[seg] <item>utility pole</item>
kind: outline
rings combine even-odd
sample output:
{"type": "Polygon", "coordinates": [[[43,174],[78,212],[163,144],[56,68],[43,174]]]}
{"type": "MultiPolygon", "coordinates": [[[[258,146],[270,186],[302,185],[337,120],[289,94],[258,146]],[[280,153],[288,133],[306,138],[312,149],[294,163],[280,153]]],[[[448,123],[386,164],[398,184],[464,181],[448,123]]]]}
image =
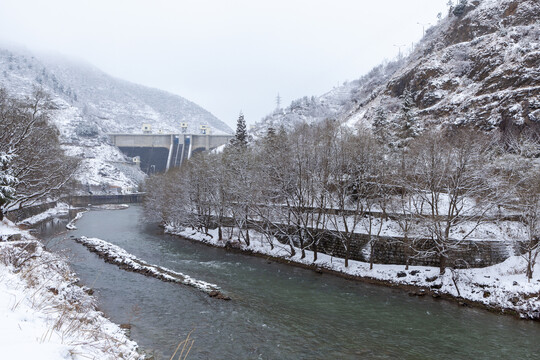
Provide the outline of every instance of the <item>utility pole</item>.
{"type": "Polygon", "coordinates": [[[398,48],[398,58],[401,59],[402,57],[401,48],[406,46],[406,44],[400,44],[398,45],[394,44],[393,46],[398,48]]]}
{"type": "Polygon", "coordinates": [[[279,91],[276,97],[276,109],[280,109],[281,107],[281,97],[279,93],[279,91]]]}
{"type": "Polygon", "coordinates": [[[432,24],[430,23],[423,23],[417,22],[417,24],[422,26],[423,33],[422,37],[426,36],[425,35],[425,30],[426,26],[430,26],[432,24]]]}

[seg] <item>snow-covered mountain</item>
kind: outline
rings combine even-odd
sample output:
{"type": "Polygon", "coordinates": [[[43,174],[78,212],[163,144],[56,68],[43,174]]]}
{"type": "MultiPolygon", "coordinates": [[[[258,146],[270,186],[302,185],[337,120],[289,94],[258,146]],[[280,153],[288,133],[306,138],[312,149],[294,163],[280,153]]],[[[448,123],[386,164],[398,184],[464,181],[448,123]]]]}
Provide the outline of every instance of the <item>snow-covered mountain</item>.
{"type": "Polygon", "coordinates": [[[186,99],[166,92],[117,79],[86,63],[69,59],[58,55],[45,55],[14,47],[4,48],[0,47],[0,85],[16,96],[22,96],[30,94],[35,86],[41,86],[51,95],[54,106],[52,119],[60,132],[63,145],[69,154],[84,158],[77,178],[88,188],[94,191],[107,191],[111,188],[134,188],[144,175],[138,170],[125,164],[125,157],[114,147],[109,145],[108,133],[120,132],[137,133],[142,132],[142,124],[150,124],[154,130],[162,130],[166,132],[180,132],[180,122],[188,123],[188,132],[197,132],[201,124],[209,125],[214,133],[232,133],[232,129],[209,112],[186,99]]]}
{"type": "Polygon", "coordinates": [[[359,81],[344,85],[318,98],[296,101],[289,108],[266,117],[257,125],[259,129],[293,123],[300,120],[315,121],[329,117],[357,126],[373,127],[375,132],[384,127],[396,139],[405,120],[405,111],[412,119],[413,131],[418,132],[427,127],[445,125],[470,125],[486,130],[500,129],[506,131],[525,129],[540,130],[540,2],[536,0],[468,0],[453,7],[446,18],[427,31],[425,36],[416,46],[412,53],[402,60],[385,67],[379,67],[359,81]]]}
{"type": "Polygon", "coordinates": [[[254,125],[251,130],[257,134],[264,133],[266,129],[271,127],[277,129],[283,125],[287,130],[300,123],[306,122],[311,123],[321,121],[329,118],[338,120],[344,118],[346,114],[356,108],[360,102],[368,98],[375,89],[389,79],[389,78],[399,67],[403,60],[398,60],[389,63],[380,65],[371,70],[368,74],[357,80],[345,83],[320,96],[305,97],[295,100],[286,109],[276,109],[270,114],[254,125]]]}

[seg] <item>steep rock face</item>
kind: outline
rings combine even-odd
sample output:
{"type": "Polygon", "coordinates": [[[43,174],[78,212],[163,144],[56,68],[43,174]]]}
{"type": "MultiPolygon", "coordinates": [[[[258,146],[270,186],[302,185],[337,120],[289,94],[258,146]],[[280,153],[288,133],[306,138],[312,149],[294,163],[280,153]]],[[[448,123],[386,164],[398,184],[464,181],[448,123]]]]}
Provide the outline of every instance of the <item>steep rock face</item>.
{"type": "Polygon", "coordinates": [[[405,65],[393,74],[387,83],[375,91],[373,99],[357,107],[349,117],[349,121],[357,124],[366,123],[373,124],[377,116],[383,115],[392,128],[399,129],[404,120],[403,111],[404,93],[409,92],[413,103],[412,113],[417,132],[427,126],[442,125],[472,125],[485,130],[526,128],[536,131],[540,128],[540,10],[540,2],[533,0],[516,1],[502,0],[469,1],[460,16],[451,14],[437,26],[431,29],[407,60],[405,65]]]}
{"type": "Polygon", "coordinates": [[[83,159],[78,177],[84,189],[94,192],[125,191],[136,189],[138,183],[145,176],[141,171],[130,165],[125,156],[109,143],[107,133],[118,132],[141,133],[143,123],[151,124],[153,129],[168,132],[180,132],[180,122],[188,123],[188,131],[197,132],[201,124],[210,125],[214,133],[232,133],[232,129],[203,108],[179,96],[114,78],[87,64],[56,56],[35,54],[23,49],[0,49],[0,85],[16,96],[30,95],[35,86],[42,86],[51,96],[53,105],[52,120],[60,131],[62,143],[68,154],[79,157],[83,159]]]}
{"type": "Polygon", "coordinates": [[[288,108],[274,112],[257,124],[256,130],[260,132],[265,128],[283,125],[288,128],[301,121],[315,122],[329,118],[338,120],[349,126],[359,126],[372,129],[377,134],[383,133],[389,143],[399,146],[401,139],[421,132],[427,127],[471,125],[487,131],[498,129],[505,131],[540,131],[540,2],[536,0],[469,0],[465,6],[458,6],[451,10],[448,16],[426,31],[426,35],[406,58],[378,67],[360,79],[334,89],[321,97],[304,98],[293,102],[288,108]]]}

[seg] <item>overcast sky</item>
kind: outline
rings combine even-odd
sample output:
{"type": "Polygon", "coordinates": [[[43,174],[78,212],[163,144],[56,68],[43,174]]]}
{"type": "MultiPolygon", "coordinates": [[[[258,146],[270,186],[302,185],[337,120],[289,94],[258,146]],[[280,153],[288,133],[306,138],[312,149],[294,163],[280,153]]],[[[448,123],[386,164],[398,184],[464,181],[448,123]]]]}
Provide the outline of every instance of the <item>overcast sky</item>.
{"type": "Polygon", "coordinates": [[[384,60],[394,58],[398,53],[398,45],[410,45],[422,37],[422,23],[436,23],[438,12],[447,13],[446,0],[226,0],[0,0],[0,41],[17,43],[33,50],[50,50],[83,59],[116,77],[176,93],[202,106],[234,128],[240,109],[250,124],[257,121],[274,109],[277,93],[282,97],[282,106],[301,96],[321,95],[344,81],[356,79],[384,60]]]}

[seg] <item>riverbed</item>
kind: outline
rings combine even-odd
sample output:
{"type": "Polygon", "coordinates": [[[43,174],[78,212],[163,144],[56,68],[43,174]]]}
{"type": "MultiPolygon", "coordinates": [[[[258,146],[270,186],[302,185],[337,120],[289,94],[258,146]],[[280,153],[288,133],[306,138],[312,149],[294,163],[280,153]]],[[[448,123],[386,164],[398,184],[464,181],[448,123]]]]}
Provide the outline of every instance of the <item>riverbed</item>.
{"type": "Polygon", "coordinates": [[[95,290],[101,309],[116,323],[131,324],[131,335],[144,349],[155,351],[159,359],[169,359],[176,346],[191,332],[190,338],[196,340],[187,359],[472,359],[540,359],[540,324],[490,313],[486,311],[458,306],[454,303],[426,298],[411,297],[401,290],[347,280],[246,255],[231,252],[163,234],[157,224],[143,221],[144,215],[141,206],[132,206],[125,210],[88,211],[75,225],[79,229],[58,235],[65,223],[59,220],[43,225],[41,232],[50,248],[67,253],[71,263],[83,283],[95,290]],[[232,301],[215,300],[192,288],[125,271],[105,262],[72,239],[79,236],[96,237],[113,243],[144,260],[219,285],[232,301]]]}

